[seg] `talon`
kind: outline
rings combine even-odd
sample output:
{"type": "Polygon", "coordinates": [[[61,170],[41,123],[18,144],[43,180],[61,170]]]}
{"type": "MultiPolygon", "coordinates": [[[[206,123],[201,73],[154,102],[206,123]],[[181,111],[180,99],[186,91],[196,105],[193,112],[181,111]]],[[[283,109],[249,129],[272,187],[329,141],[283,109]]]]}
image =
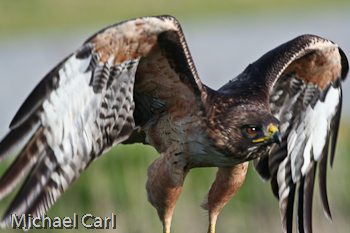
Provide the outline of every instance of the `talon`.
{"type": "Polygon", "coordinates": [[[163,233],[170,233],[170,227],[164,227],[163,229],[163,233]]]}

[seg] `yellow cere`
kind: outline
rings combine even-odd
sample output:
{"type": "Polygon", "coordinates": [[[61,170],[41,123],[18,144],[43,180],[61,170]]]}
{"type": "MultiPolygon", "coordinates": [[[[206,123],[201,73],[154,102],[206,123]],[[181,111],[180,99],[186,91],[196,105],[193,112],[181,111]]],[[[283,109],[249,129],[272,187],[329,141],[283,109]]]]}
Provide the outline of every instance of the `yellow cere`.
{"type": "Polygon", "coordinates": [[[274,133],[280,131],[277,129],[279,128],[274,125],[270,125],[269,130],[269,132],[270,136],[274,134],[274,133]]]}

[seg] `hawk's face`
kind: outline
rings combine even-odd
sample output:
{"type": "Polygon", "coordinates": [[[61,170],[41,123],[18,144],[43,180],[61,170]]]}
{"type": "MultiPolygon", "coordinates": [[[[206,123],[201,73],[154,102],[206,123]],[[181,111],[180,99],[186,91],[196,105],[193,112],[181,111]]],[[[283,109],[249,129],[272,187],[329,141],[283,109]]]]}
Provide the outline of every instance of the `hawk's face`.
{"type": "Polygon", "coordinates": [[[239,152],[238,153],[239,155],[250,159],[254,159],[261,156],[273,143],[281,143],[281,137],[279,131],[278,126],[272,123],[268,124],[268,122],[261,124],[251,124],[245,125],[241,128],[242,134],[241,132],[241,137],[238,138],[241,142],[237,148],[239,152]]]}
{"type": "Polygon", "coordinates": [[[269,149],[272,144],[281,142],[281,136],[279,130],[279,121],[268,111],[262,106],[251,104],[240,104],[229,107],[228,114],[224,114],[219,117],[220,119],[217,123],[217,127],[221,129],[220,135],[216,135],[217,140],[214,140],[217,146],[224,151],[225,154],[229,156],[233,156],[240,159],[249,160],[259,157],[265,153],[269,149]]]}

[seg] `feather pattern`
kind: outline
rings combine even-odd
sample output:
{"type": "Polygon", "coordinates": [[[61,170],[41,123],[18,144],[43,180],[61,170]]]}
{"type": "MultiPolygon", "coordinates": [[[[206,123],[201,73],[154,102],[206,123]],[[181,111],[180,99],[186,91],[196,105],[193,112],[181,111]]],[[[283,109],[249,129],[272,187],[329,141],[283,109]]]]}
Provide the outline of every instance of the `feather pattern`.
{"type": "MultiPolygon", "coordinates": [[[[336,44],[316,36],[306,35],[295,39],[273,50],[254,63],[258,69],[270,59],[274,59],[268,68],[262,71],[268,73],[265,77],[267,81],[266,87],[271,94],[268,100],[271,111],[280,121],[280,128],[282,136],[282,143],[280,147],[275,146],[261,158],[253,162],[257,171],[265,180],[271,178],[271,186],[279,199],[283,228],[283,232],[292,232],[291,221],[291,216],[293,209],[295,187],[298,183],[297,197],[298,201],[297,220],[298,232],[312,232],[311,217],[314,177],[317,163],[319,166],[319,183],[322,206],[326,217],[331,220],[331,216],[326,191],[326,163],[328,155],[328,146],[330,135],[333,135],[331,141],[334,149],[338,128],[334,123],[339,124],[342,98],[341,89],[341,82],[345,79],[348,69],[346,57],[336,44]]],[[[333,149],[330,156],[332,162],[334,155],[333,149]]]]}
{"type": "MultiPolygon", "coordinates": [[[[37,216],[46,211],[69,186],[73,183],[92,161],[113,146],[128,139],[135,127],[134,112],[139,115],[144,114],[142,109],[135,111],[134,91],[135,77],[137,76],[140,82],[154,76],[153,71],[142,70],[139,66],[140,59],[146,59],[142,64],[147,64],[147,57],[157,56],[161,58],[167,49],[181,49],[175,55],[167,53],[167,59],[173,60],[172,67],[167,63],[159,63],[170,70],[175,69],[187,76],[181,75],[184,85],[199,93],[198,89],[201,84],[198,78],[178,23],[174,18],[165,16],[159,17],[147,17],[123,22],[102,30],[87,40],[82,47],[65,59],[42,80],[29,96],[15,116],[10,126],[11,132],[0,142],[0,161],[6,158],[17,145],[29,134],[29,141],[0,181],[0,199],[8,195],[27,173],[28,177],[2,219],[1,226],[10,225],[10,214],[31,214],[37,216]],[[177,62],[179,58],[186,61],[186,65],[181,67],[177,62]],[[165,47],[156,39],[161,35],[165,47]],[[136,75],[137,69],[141,70],[140,75],[136,75]],[[171,34],[163,34],[170,30],[171,34]],[[171,42],[174,46],[166,46],[171,42]]],[[[146,94],[148,88],[137,91],[137,93],[145,93],[151,101],[151,113],[138,124],[147,122],[156,114],[161,114],[165,109],[165,102],[151,93],[146,94]]],[[[136,102],[142,106],[143,100],[142,95],[136,102]]],[[[141,117],[136,115],[137,121],[141,117]]]]}

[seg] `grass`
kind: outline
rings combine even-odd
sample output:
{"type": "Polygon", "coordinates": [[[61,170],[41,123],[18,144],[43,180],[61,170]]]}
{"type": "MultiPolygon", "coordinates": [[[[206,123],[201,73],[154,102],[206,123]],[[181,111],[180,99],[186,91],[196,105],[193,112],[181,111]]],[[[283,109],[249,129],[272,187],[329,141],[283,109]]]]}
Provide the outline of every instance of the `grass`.
{"type": "Polygon", "coordinates": [[[230,15],[244,14],[248,12],[251,14],[263,14],[268,15],[272,12],[280,12],[283,16],[283,12],[295,10],[297,12],[315,10],[319,8],[326,8],[335,5],[345,4],[349,5],[347,0],[337,0],[331,2],[324,0],[301,1],[303,0],[289,1],[267,0],[263,1],[253,0],[246,1],[218,0],[214,1],[206,0],[196,0],[192,1],[184,0],[171,1],[163,0],[151,0],[147,1],[141,0],[101,0],[77,0],[73,1],[67,0],[33,0],[29,1],[19,0],[0,0],[0,35],[5,36],[10,36],[14,33],[28,33],[40,30],[73,29],[79,26],[94,25],[100,25],[105,26],[123,20],[131,18],[149,15],[155,15],[170,14],[182,19],[187,18],[230,15]]]}

